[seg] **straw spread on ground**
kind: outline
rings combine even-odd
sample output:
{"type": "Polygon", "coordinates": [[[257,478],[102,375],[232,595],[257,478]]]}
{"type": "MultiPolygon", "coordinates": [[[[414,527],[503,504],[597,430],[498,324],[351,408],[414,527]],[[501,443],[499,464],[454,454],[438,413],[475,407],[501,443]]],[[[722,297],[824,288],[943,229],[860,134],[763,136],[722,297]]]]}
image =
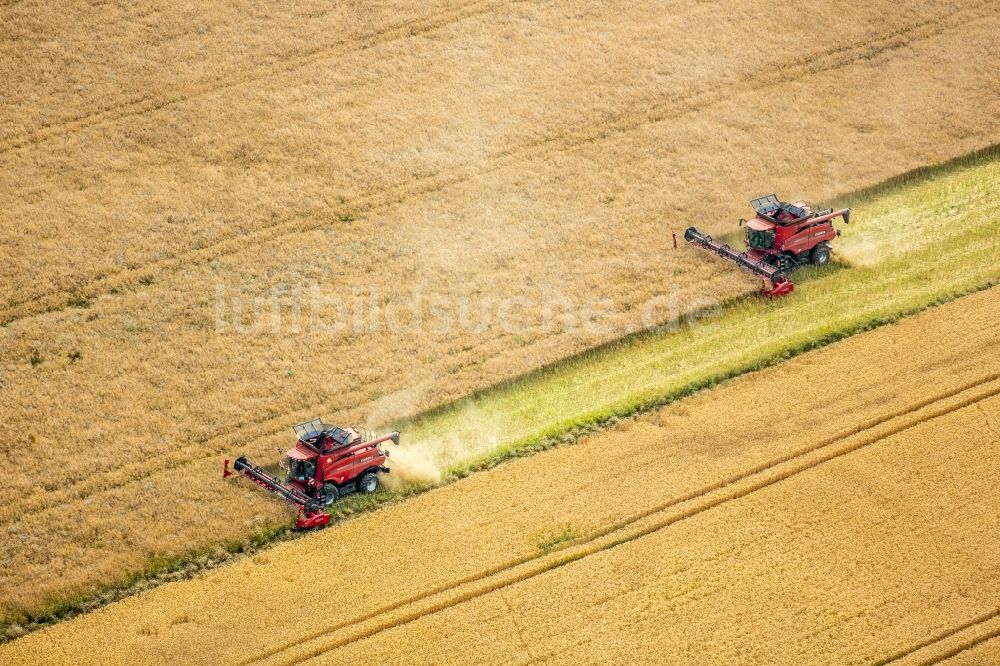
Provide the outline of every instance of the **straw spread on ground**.
{"type": "Polygon", "coordinates": [[[937,655],[986,642],[998,618],[999,544],[981,535],[996,533],[1000,374],[995,324],[1000,313],[1000,289],[993,288],[733,381],[567,446],[518,460],[190,580],[166,585],[0,647],[0,660],[10,663],[65,657],[79,663],[174,660],[189,663],[293,663],[312,656],[331,662],[389,659],[403,654],[412,663],[567,661],[621,659],[717,663],[771,663],[794,654],[793,662],[847,663],[937,655]],[[94,638],[110,631],[117,637],[111,646],[94,638]],[[298,603],[305,589],[312,603],[298,603]]]}

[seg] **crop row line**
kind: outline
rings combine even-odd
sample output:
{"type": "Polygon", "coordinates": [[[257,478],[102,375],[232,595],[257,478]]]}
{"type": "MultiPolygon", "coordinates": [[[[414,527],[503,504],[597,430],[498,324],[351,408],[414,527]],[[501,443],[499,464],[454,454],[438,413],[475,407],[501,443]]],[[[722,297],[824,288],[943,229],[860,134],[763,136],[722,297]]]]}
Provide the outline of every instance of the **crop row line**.
{"type": "Polygon", "coordinates": [[[298,663],[471,600],[535,577],[554,569],[647,536],[724,504],[735,501],[833,460],[867,447],[932,420],[999,395],[1000,387],[992,387],[925,414],[919,414],[922,410],[1000,379],[997,373],[919,402],[906,409],[886,417],[878,418],[734,476],[672,499],[657,507],[641,512],[568,544],[564,550],[553,554],[541,554],[519,559],[513,562],[383,607],[358,618],[328,626],[239,663],[244,665],[269,660],[340,631],[357,626],[405,607],[426,603],[400,616],[388,618],[343,638],[323,642],[304,653],[297,652],[281,663],[298,663]],[[898,419],[904,420],[877,433],[839,447],[834,445],[898,419]],[[643,519],[655,517],[671,508],[693,502],[688,508],[642,525],[643,519]],[[431,598],[454,590],[457,595],[435,602],[431,598]],[[476,583],[484,584],[465,591],[459,589],[476,583]]]}
{"type": "Polygon", "coordinates": [[[1000,626],[984,635],[972,639],[930,660],[921,663],[916,666],[931,666],[934,664],[940,663],[970,649],[974,648],[979,645],[993,639],[1000,638],[1000,626]]]}
{"type": "Polygon", "coordinates": [[[740,94],[788,83],[816,74],[841,68],[943,33],[989,15],[989,3],[981,3],[941,17],[929,18],[884,34],[876,34],[851,46],[837,46],[764,67],[734,82],[696,90],[666,101],[658,97],[637,98],[624,112],[603,119],[583,121],[551,135],[506,148],[484,158],[446,168],[431,174],[415,177],[375,189],[339,206],[325,205],[305,218],[289,214],[255,230],[225,234],[209,245],[196,249],[182,251],[136,267],[127,267],[103,274],[78,287],[61,288],[6,303],[0,318],[0,325],[67,308],[78,298],[95,298],[116,289],[145,289],[161,274],[175,272],[186,265],[205,262],[238,253],[248,245],[258,246],[292,235],[320,229],[332,220],[353,219],[467,182],[474,178],[553,152],[564,152],[612,137],[618,138],[641,127],[683,117],[740,94]]]}
{"type": "MultiPolygon", "coordinates": [[[[964,631],[978,627],[1000,618],[1000,607],[988,612],[959,625],[948,629],[928,639],[897,652],[890,656],[873,663],[872,666],[886,666],[900,661],[924,649],[935,645],[964,631]]],[[[941,662],[991,639],[1000,637],[1000,625],[984,634],[973,636],[944,652],[919,662],[917,666],[929,666],[941,662]]]]}

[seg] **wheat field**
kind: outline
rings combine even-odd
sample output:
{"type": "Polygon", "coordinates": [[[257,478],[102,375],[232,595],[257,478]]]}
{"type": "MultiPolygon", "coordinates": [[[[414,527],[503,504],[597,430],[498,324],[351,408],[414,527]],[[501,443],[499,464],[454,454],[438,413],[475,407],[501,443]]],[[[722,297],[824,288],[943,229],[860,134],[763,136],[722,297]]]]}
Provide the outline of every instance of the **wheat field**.
{"type": "Polygon", "coordinates": [[[0,647],[0,661],[26,664],[42,658],[88,663],[162,662],[291,664],[304,660],[502,663],[607,661],[624,657],[660,663],[838,663],[912,663],[962,647],[980,649],[1000,621],[996,539],[996,492],[1000,375],[995,327],[1000,309],[1000,291],[996,287],[749,375],[561,448],[523,458],[187,581],[171,583],[0,647]],[[307,586],[314,604],[295,601],[307,586]],[[110,632],[117,637],[112,646],[95,639],[110,632]]]}
{"type": "MultiPolygon", "coordinates": [[[[713,7],[674,2],[614,3],[525,2],[300,4],[284,8],[256,2],[93,5],[82,2],[3,4],[0,66],[6,76],[0,120],[0,194],[6,205],[0,229],[0,462],[9,473],[0,491],[4,559],[0,564],[0,616],[12,616],[120,579],[153,558],[233,540],[287,517],[282,506],[252,489],[237,493],[217,482],[219,458],[242,451],[270,460],[293,422],[315,416],[378,427],[635,330],[641,305],[662,292],[675,294],[679,311],[753,290],[755,282],[716,264],[670,250],[670,234],[694,221],[713,230],[728,229],[752,196],[778,190],[822,201],[903,171],[997,143],[996,19],[989,3],[724,3],[713,7]],[[298,294],[316,287],[328,302],[360,302],[363,326],[334,332],[290,324],[298,294]],[[491,307],[492,318],[474,326],[415,325],[404,306],[414,294],[491,307]],[[606,311],[599,328],[540,320],[537,305],[550,296],[573,307],[600,300],[606,311]],[[256,297],[277,307],[260,329],[248,331],[244,316],[256,297]],[[506,326],[496,304],[526,295],[516,326],[506,326]],[[754,37],[763,20],[781,30],[765,50],[754,37]],[[404,305],[389,318],[385,304],[404,305]]],[[[326,308],[325,321],[337,321],[342,311],[326,308]]]]}
{"type": "Polygon", "coordinates": [[[269,460],[288,439],[288,425],[315,416],[374,427],[413,414],[635,330],[642,305],[665,291],[675,296],[678,312],[748,292],[755,282],[692,254],[670,253],[671,235],[695,221],[713,231],[727,230],[752,197],[772,190],[822,201],[896,174],[998,142],[996,18],[989,3],[788,3],[562,2],[304,3],[289,8],[250,2],[105,5],[18,2],[1,6],[0,67],[6,75],[0,126],[0,194],[6,206],[0,228],[0,459],[8,473],[0,492],[4,558],[0,565],[0,616],[13,616],[120,579],[150,559],[236,539],[286,517],[284,507],[252,489],[236,492],[217,481],[219,459],[242,451],[269,460]],[[415,325],[405,307],[414,294],[489,308],[481,326],[415,325]],[[329,301],[361,303],[363,315],[326,308],[324,323],[352,320],[339,331],[292,324],[297,295],[315,288],[329,301]],[[605,305],[599,328],[539,320],[534,306],[549,297],[577,312],[595,298],[605,305]],[[257,331],[245,320],[256,297],[278,311],[257,331]],[[497,309],[527,299],[512,327],[497,309]],[[781,36],[760,46],[760,25],[774,25],[781,36]]]}
{"type": "Polygon", "coordinates": [[[248,2],[245,7],[138,4],[126,10],[69,2],[57,9],[23,2],[5,8],[4,67],[20,85],[9,86],[1,147],[8,201],[2,300],[8,320],[153,281],[205,270],[212,259],[228,272],[259,256],[282,270],[329,268],[329,262],[303,262],[305,250],[325,245],[332,254],[359,243],[346,270],[353,276],[382,258],[390,280],[417,266],[446,271],[437,252],[450,252],[462,233],[477,235],[484,248],[464,247],[468,264],[540,248],[585,231],[607,244],[606,229],[630,229],[616,242],[640,244],[629,218],[645,218],[646,243],[667,225],[703,215],[727,222],[746,209],[728,190],[806,188],[816,199],[989,143],[995,108],[991,34],[996,25],[989,3],[761,3],[693,6],[685,3],[478,2],[368,5],[361,3],[283,10],[248,2]],[[175,22],[178,35],[153,45],[137,23],[164,29],[175,22]],[[763,19],[781,35],[763,47],[755,38],[763,19]],[[113,33],[100,43],[88,38],[97,30],[113,33]],[[949,101],[965,92],[969,103],[958,107],[949,101]]]}
{"type": "Polygon", "coordinates": [[[294,647],[277,664],[317,653],[313,663],[388,662],[404,654],[407,664],[471,663],[824,664],[916,663],[936,654],[954,629],[973,623],[960,646],[976,646],[1000,626],[1000,544],[989,536],[999,533],[997,479],[1000,431],[983,426],[984,421],[1000,424],[1000,382],[994,381],[989,389],[958,394],[963,399],[927,410],[929,420],[875,441],[857,440],[865,448],[796,474],[793,478],[737,498],[710,511],[696,504],[661,521],[669,527],[607,549],[579,561],[373,635],[346,636],[313,645],[300,654],[294,647]]]}

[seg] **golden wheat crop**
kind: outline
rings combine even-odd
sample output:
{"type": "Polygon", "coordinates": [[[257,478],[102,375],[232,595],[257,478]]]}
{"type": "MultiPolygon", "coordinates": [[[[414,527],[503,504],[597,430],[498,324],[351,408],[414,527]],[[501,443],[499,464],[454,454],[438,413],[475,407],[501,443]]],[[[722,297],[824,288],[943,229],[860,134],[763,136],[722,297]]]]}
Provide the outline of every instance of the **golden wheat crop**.
{"type": "Polygon", "coordinates": [[[730,191],[793,187],[819,198],[993,141],[991,33],[995,26],[988,3],[963,2],[957,9],[932,2],[800,3],[792,7],[772,1],[703,7],[675,1],[619,5],[517,2],[434,2],[406,8],[357,6],[290,11],[270,7],[237,20],[227,6],[210,3],[197,13],[146,6],[91,12],[73,2],[55,12],[39,5],[5,7],[4,65],[11,78],[0,144],[7,216],[0,298],[8,316],[20,316],[124,286],[145,287],[140,278],[168,281],[176,272],[208,272],[194,260],[242,266],[259,254],[289,271],[308,258],[305,251],[339,243],[358,261],[348,271],[391,257],[383,270],[461,273],[464,263],[483,280],[483,261],[528,251],[530,263],[562,238],[594,232],[607,256],[608,228],[628,228],[610,244],[663,242],[651,220],[680,223],[707,214],[728,220],[746,208],[730,191]],[[987,104],[953,105],[939,96],[944,91],[980,99],[987,104]],[[87,39],[105,22],[118,39],[87,39]],[[459,243],[464,253],[454,257],[456,241],[471,233],[479,244],[459,243]],[[908,49],[927,51],[923,62],[908,49]],[[136,26],[153,19],[156,30],[136,26]]]}
{"type": "Polygon", "coordinates": [[[518,460],[190,580],[167,585],[0,647],[0,660],[15,663],[72,655],[74,663],[176,660],[188,663],[225,663],[262,658],[267,663],[288,663],[310,657],[439,662],[491,658],[504,662],[544,656],[579,661],[625,644],[633,657],[641,645],[662,658],[704,645],[712,629],[720,655],[741,654],[762,661],[782,645],[807,661],[830,653],[838,663],[881,648],[904,649],[930,634],[959,624],[996,594],[996,541],[981,538],[995,521],[996,420],[1000,415],[1000,381],[995,323],[1000,312],[1000,289],[991,289],[729,383],[566,447],[518,460]],[[94,637],[115,634],[111,647],[94,637]],[[747,622],[761,624],[757,640],[747,622]],[[935,545],[922,556],[913,546],[935,545]],[[533,639],[521,644],[518,629],[533,639]]]}
{"type": "Polygon", "coordinates": [[[577,562],[357,641],[347,637],[311,648],[322,657],[311,663],[386,662],[403,655],[410,664],[460,663],[833,664],[872,664],[920,649],[925,659],[947,650],[950,633],[975,623],[959,645],[976,645],[1000,625],[1000,541],[985,536],[996,534],[1000,437],[982,425],[985,419],[1000,424],[1000,382],[994,381],[987,394],[969,393],[975,404],[943,407],[952,411],[717,508],[677,522],[672,527],[594,554],[577,562]]]}
{"type": "Polygon", "coordinates": [[[18,4],[4,6],[0,63],[9,83],[0,124],[0,197],[6,203],[0,229],[0,345],[4,362],[0,384],[0,461],[8,473],[1,490],[0,615],[8,615],[121,576],[156,554],[174,554],[242,535],[286,513],[262,493],[216,483],[218,459],[239,450],[268,459],[287,438],[287,424],[315,415],[378,426],[631,331],[643,302],[670,291],[680,313],[707,298],[721,300],[754,287],[753,281],[688,252],[669,255],[670,233],[696,221],[714,230],[727,229],[750,196],[773,190],[822,200],[896,173],[997,142],[998,115],[993,112],[996,20],[988,4],[804,3],[728,2],[711,8],[679,2],[615,4],[500,2],[275,6],[250,2],[241,13],[217,3],[113,6],[18,4]],[[536,304],[549,295],[573,308],[593,300],[612,307],[596,329],[540,321],[536,306],[521,309],[512,329],[497,318],[497,302],[523,296],[536,304]],[[412,326],[405,305],[416,294],[493,308],[485,326],[412,326]],[[294,322],[296,291],[317,287],[325,299],[374,305],[378,320],[327,308],[322,322],[346,324],[336,333],[294,322]],[[242,331],[247,302],[265,297],[281,311],[256,333],[242,331]],[[397,323],[385,314],[386,302],[400,306],[397,323]],[[778,35],[761,48],[763,23],[778,35]]]}

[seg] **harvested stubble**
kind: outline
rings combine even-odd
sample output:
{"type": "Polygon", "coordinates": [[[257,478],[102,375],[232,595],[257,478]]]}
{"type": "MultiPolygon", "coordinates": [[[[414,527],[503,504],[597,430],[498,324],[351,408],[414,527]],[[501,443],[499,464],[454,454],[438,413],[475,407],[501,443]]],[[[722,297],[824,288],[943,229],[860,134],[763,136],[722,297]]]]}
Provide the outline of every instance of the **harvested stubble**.
{"type": "Polygon", "coordinates": [[[679,312],[699,296],[720,300],[753,288],[753,281],[692,254],[668,255],[670,234],[696,218],[714,230],[727,228],[750,196],[766,191],[806,194],[819,201],[906,170],[997,142],[995,19],[987,3],[945,7],[934,4],[729,2],[709,7],[680,3],[441,3],[369,9],[370,3],[296,12],[270,6],[235,24],[229,9],[214,5],[156,7],[155,24],[169,27],[170,39],[148,40],[149,5],[122,8],[20,3],[0,9],[13,38],[0,47],[12,80],[0,150],[5,206],[0,261],[4,364],[0,463],[14,471],[0,493],[0,520],[16,546],[0,580],[0,614],[16,613],[134,571],[152,554],[174,554],[243,535],[286,514],[269,498],[211,483],[217,458],[238,449],[269,458],[295,419],[315,416],[375,422],[412,413],[630,331],[648,298],[675,288],[679,312]],[[480,330],[388,327],[348,335],[284,329],[249,335],[215,322],[215,286],[247,299],[284,285],[320,286],[333,298],[350,299],[355,288],[392,300],[423,290],[452,300],[584,294],[613,303],[613,311],[599,330],[549,328],[532,321],[514,333],[495,323],[480,330]],[[781,32],[764,50],[755,36],[764,22],[781,32]],[[96,24],[104,32],[100,47],[89,40],[96,24]]]}
{"type": "Polygon", "coordinates": [[[996,595],[998,543],[980,536],[996,532],[997,423],[1000,385],[995,324],[1000,314],[1000,289],[991,289],[742,378],[566,447],[524,458],[187,582],[174,583],[0,647],[0,659],[13,663],[71,655],[76,663],[166,660],[220,664],[262,658],[269,663],[289,663],[310,656],[349,660],[482,661],[509,662],[544,656],[574,660],[651,656],[773,662],[790,653],[793,662],[877,658],[979,615],[996,595]],[[118,638],[113,646],[95,646],[93,636],[112,630],[118,638]]]}

